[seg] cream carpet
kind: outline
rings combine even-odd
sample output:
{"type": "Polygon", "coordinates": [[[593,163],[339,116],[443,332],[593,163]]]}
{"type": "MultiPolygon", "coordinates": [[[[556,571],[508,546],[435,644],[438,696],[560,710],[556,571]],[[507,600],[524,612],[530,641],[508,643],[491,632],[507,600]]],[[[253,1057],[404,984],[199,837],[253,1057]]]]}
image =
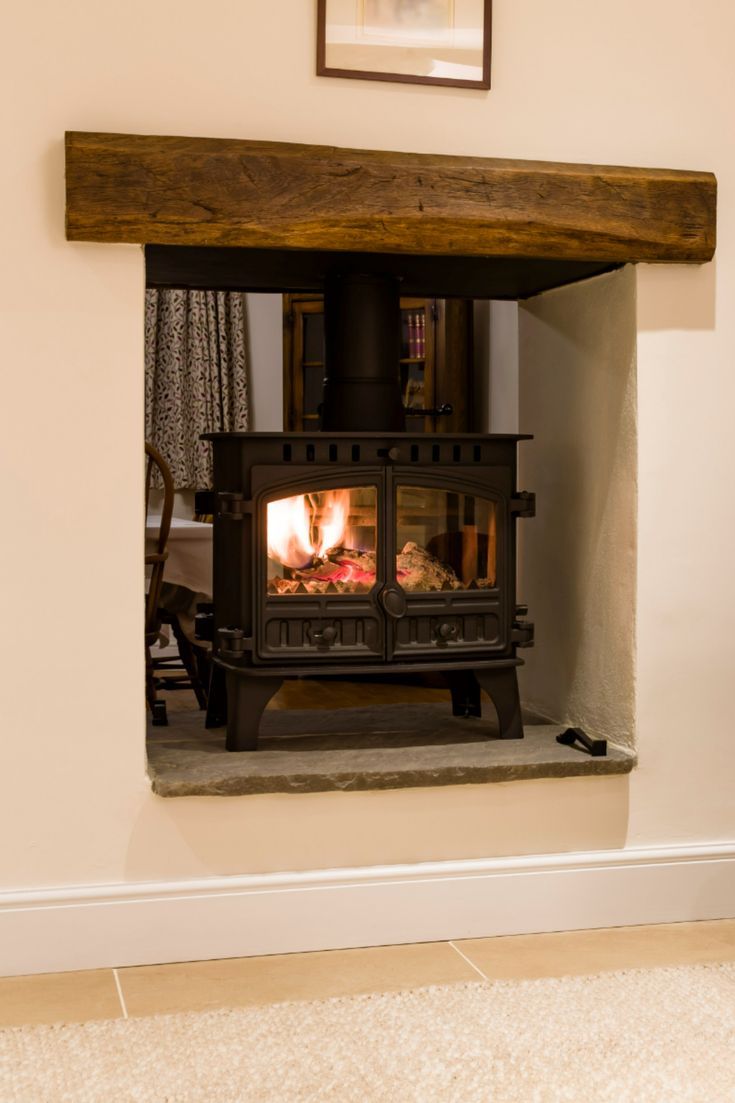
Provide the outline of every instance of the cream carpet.
{"type": "Polygon", "coordinates": [[[441,986],[400,993],[75,1025],[14,1028],[0,1032],[0,1100],[4,1103],[232,1103],[238,1101],[440,1103],[599,1103],[715,1103],[735,1101],[735,965],[713,965],[625,972],[583,977],[441,986]]]}

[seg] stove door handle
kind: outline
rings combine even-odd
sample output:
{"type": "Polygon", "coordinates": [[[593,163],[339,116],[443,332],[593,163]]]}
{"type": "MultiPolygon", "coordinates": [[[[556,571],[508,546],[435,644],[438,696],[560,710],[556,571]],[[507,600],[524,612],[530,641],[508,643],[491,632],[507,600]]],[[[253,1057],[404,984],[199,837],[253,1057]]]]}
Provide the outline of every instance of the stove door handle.
{"type": "Polygon", "coordinates": [[[401,588],[390,585],[383,588],[379,595],[379,599],[384,610],[391,618],[397,620],[405,616],[407,609],[407,604],[405,594],[401,588]]]}

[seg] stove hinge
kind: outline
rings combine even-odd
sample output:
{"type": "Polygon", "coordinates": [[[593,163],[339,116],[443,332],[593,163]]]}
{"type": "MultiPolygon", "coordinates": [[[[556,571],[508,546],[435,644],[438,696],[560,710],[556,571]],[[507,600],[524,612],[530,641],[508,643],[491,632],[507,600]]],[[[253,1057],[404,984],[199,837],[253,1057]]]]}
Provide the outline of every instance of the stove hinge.
{"type": "Polygon", "coordinates": [[[535,506],[536,500],[536,493],[523,491],[519,493],[510,500],[510,512],[518,517],[527,518],[535,517],[536,510],[535,506]]]}
{"type": "Polygon", "coordinates": [[[246,499],[242,492],[219,492],[217,496],[217,513],[219,517],[232,520],[242,520],[244,516],[252,514],[254,510],[254,504],[252,500],[246,499]]]}
{"type": "Polygon", "coordinates": [[[240,660],[244,658],[246,652],[253,651],[253,641],[251,637],[247,637],[243,629],[236,627],[227,627],[217,629],[219,644],[219,655],[223,658],[230,660],[240,660]]]}

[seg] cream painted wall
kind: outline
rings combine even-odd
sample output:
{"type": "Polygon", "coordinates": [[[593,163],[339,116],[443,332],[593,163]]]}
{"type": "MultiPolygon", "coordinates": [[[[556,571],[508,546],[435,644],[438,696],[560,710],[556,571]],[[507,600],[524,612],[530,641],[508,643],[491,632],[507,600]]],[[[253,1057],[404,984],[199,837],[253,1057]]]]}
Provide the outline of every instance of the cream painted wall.
{"type": "Polygon", "coordinates": [[[14,45],[2,67],[6,159],[2,182],[5,215],[1,305],[4,372],[2,451],[5,531],[3,543],[2,726],[5,754],[0,803],[4,887],[50,886],[553,851],[734,838],[729,645],[735,595],[732,573],[735,507],[728,483],[735,455],[731,425],[735,383],[735,154],[731,138],[735,78],[731,60],[735,9],[717,0],[626,0],[600,5],[581,0],[494,2],[493,89],[490,93],[317,78],[314,74],[314,6],[311,0],[213,0],[206,9],[187,0],[108,6],[86,0],[46,1],[7,12],[4,33],[14,45]],[[164,800],[151,796],[144,762],[141,652],[143,259],[139,247],[66,244],[63,229],[63,133],[65,128],[259,138],[420,151],[698,168],[716,170],[720,181],[720,243],[716,267],[640,271],[639,424],[640,511],[637,729],[641,766],[631,779],[571,780],[400,792],[164,800]]]}

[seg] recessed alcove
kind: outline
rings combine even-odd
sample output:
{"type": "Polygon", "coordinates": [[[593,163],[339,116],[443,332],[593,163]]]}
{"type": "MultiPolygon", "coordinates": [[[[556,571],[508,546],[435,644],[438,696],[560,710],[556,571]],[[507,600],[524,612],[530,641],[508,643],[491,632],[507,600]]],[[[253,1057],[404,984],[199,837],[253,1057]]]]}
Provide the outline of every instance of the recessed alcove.
{"type": "Polygon", "coordinates": [[[263,719],[260,750],[231,756],[224,749],[224,730],[204,731],[200,713],[171,712],[169,729],[150,729],[149,768],[154,791],[161,796],[228,795],[422,787],[626,773],[635,767],[634,696],[635,558],[636,530],[635,275],[631,267],[529,299],[522,303],[478,303],[476,323],[478,354],[483,358],[486,430],[530,430],[535,438],[521,447],[522,484],[537,492],[537,517],[522,527],[519,597],[530,606],[536,626],[537,646],[522,652],[525,665],[519,673],[524,711],[524,741],[500,741],[491,702],[485,697],[482,721],[452,718],[446,689],[341,683],[337,693],[329,682],[287,683],[263,719]],[[559,746],[555,738],[570,723],[609,741],[609,755],[594,759],[579,748],[559,746]],[[333,712],[318,709],[320,689],[340,704],[333,712]]]}
{"type": "MultiPolygon", "coordinates": [[[[519,597],[530,604],[537,627],[537,650],[528,653],[522,686],[531,714],[524,746],[505,747],[480,725],[466,738],[438,704],[406,704],[402,717],[386,705],[385,727],[354,745],[327,715],[319,731],[304,732],[305,714],[269,714],[264,750],[231,757],[218,751],[214,732],[191,739],[191,718],[182,716],[180,729],[156,735],[150,759],[155,791],[164,795],[382,788],[626,772],[634,766],[635,428],[635,278],[626,261],[702,262],[714,249],[714,180],[709,174],[502,162],[200,140],[71,135],[68,147],[69,237],[82,240],[146,242],[149,280],[160,285],[272,290],[320,287],[331,266],[403,271],[409,288],[486,299],[520,300],[505,349],[515,349],[516,362],[491,356],[490,389],[499,387],[499,372],[516,373],[519,425],[491,423],[492,432],[532,432],[536,439],[521,450],[522,482],[538,493],[538,516],[522,535],[519,597]],[[557,745],[555,736],[565,722],[585,727],[616,745],[605,760],[557,745]],[[432,736],[417,744],[417,730],[432,736]]],[[[488,346],[501,347],[491,310],[488,346]]]]}

